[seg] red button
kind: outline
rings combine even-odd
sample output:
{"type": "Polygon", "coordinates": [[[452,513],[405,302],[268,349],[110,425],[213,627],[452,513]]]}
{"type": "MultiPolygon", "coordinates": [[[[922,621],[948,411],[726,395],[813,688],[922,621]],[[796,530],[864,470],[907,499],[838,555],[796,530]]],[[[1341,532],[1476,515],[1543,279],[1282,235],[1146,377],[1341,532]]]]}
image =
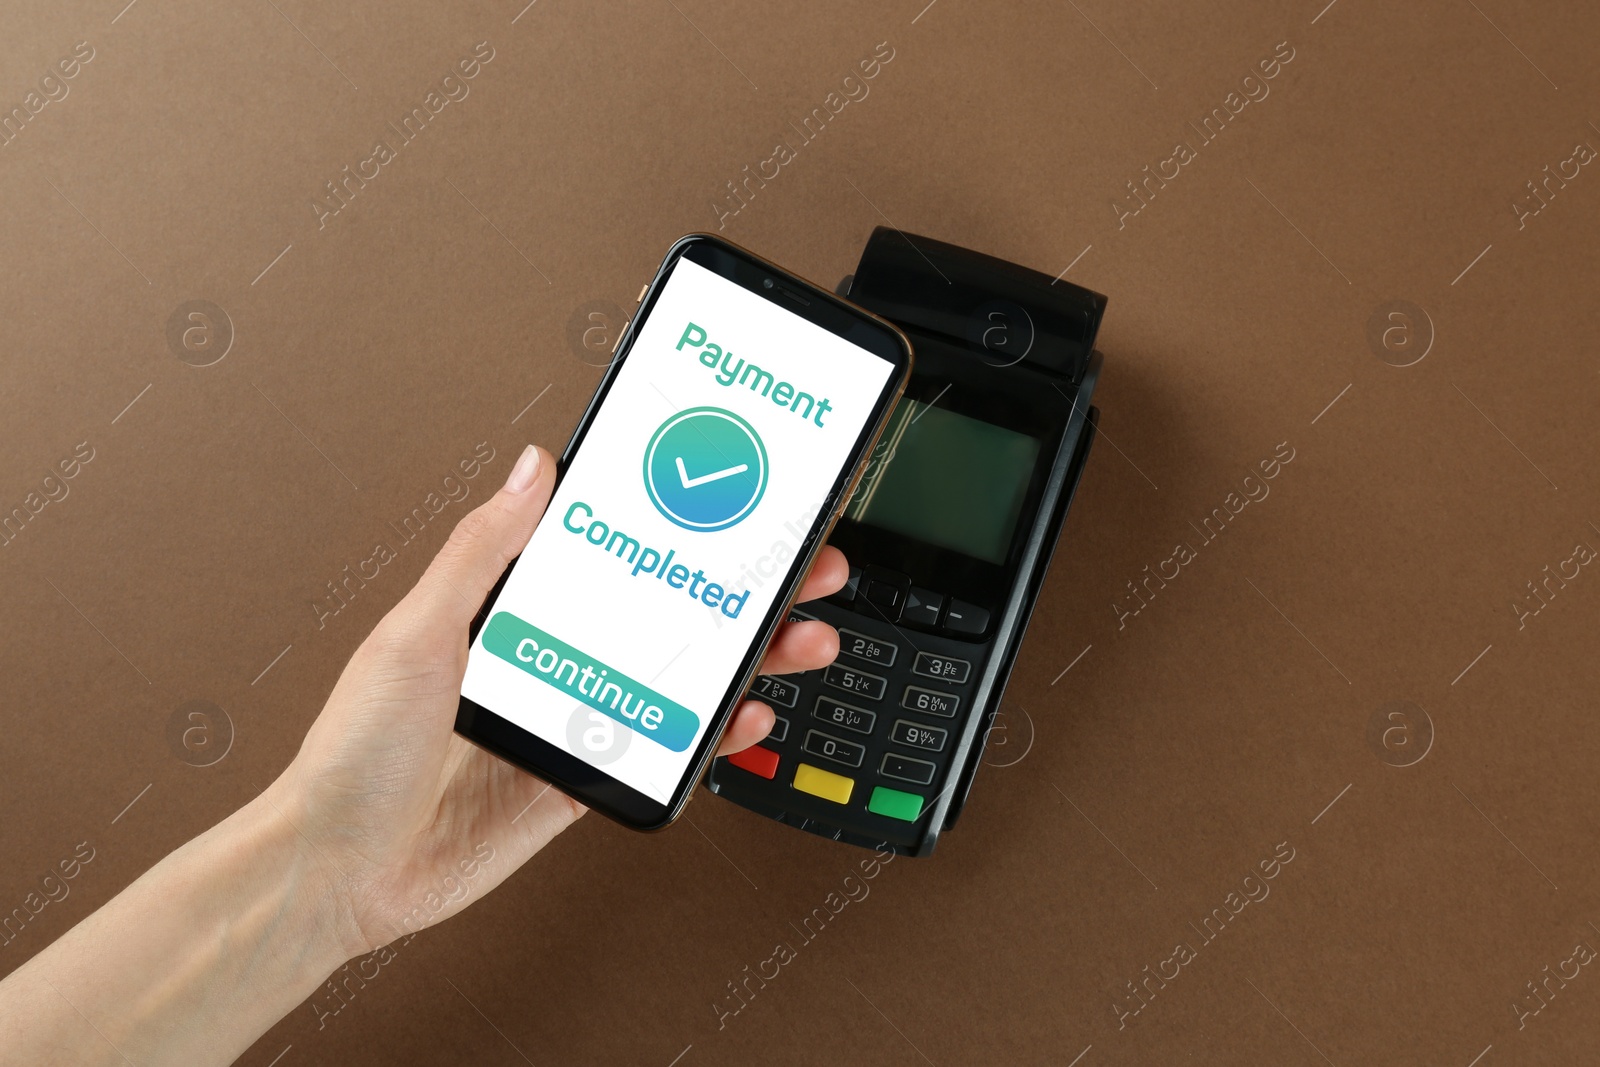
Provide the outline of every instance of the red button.
{"type": "Polygon", "coordinates": [[[780,760],[779,754],[769,749],[759,746],[754,746],[727,757],[730,763],[743,769],[767,779],[774,779],[780,760]]]}

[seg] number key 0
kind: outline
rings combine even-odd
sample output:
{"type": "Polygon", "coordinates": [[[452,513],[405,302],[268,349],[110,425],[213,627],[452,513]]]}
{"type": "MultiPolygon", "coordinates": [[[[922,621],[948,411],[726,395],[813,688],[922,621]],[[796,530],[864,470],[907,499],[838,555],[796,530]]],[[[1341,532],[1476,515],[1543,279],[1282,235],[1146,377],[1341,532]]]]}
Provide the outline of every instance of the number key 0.
{"type": "Polygon", "coordinates": [[[861,766],[865,753],[865,747],[859,744],[833,737],[812,729],[807,733],[802,746],[805,752],[840,762],[851,767],[861,766]]]}

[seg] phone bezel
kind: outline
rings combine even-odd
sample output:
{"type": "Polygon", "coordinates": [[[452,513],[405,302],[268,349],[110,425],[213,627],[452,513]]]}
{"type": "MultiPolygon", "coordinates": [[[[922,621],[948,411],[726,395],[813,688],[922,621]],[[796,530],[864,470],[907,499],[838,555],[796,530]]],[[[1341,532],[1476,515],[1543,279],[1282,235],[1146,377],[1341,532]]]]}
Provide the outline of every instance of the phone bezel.
{"type": "MultiPolygon", "coordinates": [[[[556,465],[556,484],[563,478],[632,349],[642,323],[647,320],[673,268],[685,258],[774,303],[783,310],[848,339],[889,362],[893,368],[847,460],[840,469],[780,588],[669,801],[665,805],[463,696],[460,701],[454,730],[467,740],[542,779],[587,806],[630,828],[646,831],[661,829],[677,819],[708,769],[734,710],[741,703],[770,644],[812,567],[910,377],[913,358],[910,342],[896,326],[731,242],[711,234],[697,233],[680,238],[668,251],[621,336],[612,359],[556,465]]],[[[469,630],[470,646],[520,557],[513,559],[483,602],[469,630]]]]}

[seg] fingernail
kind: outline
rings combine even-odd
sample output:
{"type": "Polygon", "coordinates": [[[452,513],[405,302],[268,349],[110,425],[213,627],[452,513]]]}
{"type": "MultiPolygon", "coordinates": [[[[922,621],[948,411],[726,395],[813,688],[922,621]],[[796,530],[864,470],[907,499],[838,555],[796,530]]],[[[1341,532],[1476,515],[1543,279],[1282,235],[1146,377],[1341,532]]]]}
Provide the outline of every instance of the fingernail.
{"type": "Polygon", "coordinates": [[[505,490],[514,493],[521,493],[531,486],[536,479],[541,465],[541,459],[538,449],[530,443],[525,449],[513,467],[505,484],[505,490]]]}

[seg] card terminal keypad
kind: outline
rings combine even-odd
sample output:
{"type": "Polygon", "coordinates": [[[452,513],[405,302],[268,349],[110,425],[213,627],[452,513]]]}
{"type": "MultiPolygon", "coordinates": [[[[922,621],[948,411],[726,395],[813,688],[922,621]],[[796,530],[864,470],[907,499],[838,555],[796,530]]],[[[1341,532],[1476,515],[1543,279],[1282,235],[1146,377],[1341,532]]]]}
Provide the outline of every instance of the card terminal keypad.
{"type": "Polygon", "coordinates": [[[834,597],[792,611],[790,621],[818,618],[838,628],[841,653],[829,667],[796,675],[758,677],[749,696],[769,703],[784,721],[760,746],[762,753],[717,761],[712,773],[719,789],[780,792],[768,802],[824,822],[859,827],[861,836],[914,841],[924,830],[917,826],[958,771],[952,739],[986,647],[957,637],[977,619],[986,626],[989,612],[873,568],[865,575],[853,569],[847,587],[834,597]],[[965,613],[953,622],[944,617],[959,604],[965,613]]]}

